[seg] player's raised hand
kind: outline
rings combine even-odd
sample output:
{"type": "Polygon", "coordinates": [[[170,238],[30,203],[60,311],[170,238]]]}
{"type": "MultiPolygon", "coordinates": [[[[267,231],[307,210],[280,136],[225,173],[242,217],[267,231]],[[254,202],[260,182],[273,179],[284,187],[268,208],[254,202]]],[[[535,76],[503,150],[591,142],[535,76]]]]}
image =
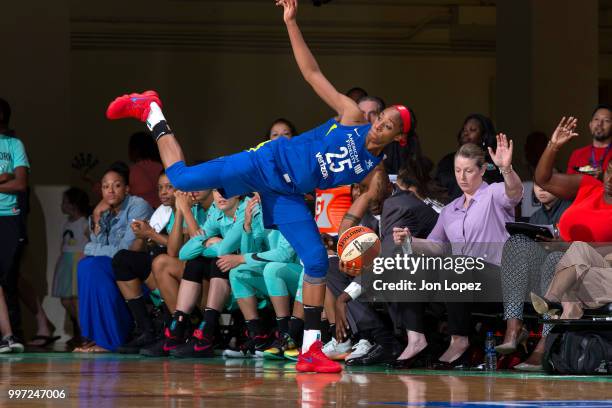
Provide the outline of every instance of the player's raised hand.
{"type": "Polygon", "coordinates": [[[276,6],[281,6],[284,8],[284,12],[283,19],[286,24],[295,21],[297,13],[298,5],[298,0],[275,0],[276,6]]]}
{"type": "Polygon", "coordinates": [[[577,119],[573,117],[568,117],[570,118],[563,117],[556,128],[551,137],[551,142],[555,145],[559,146],[563,145],[573,138],[579,136],[575,131],[577,124],[577,119]]]}
{"type": "Polygon", "coordinates": [[[491,158],[495,165],[499,168],[506,168],[510,166],[512,162],[513,146],[513,141],[508,139],[506,135],[502,133],[500,133],[496,136],[497,140],[497,147],[494,153],[492,148],[488,147],[489,154],[491,158]]]}

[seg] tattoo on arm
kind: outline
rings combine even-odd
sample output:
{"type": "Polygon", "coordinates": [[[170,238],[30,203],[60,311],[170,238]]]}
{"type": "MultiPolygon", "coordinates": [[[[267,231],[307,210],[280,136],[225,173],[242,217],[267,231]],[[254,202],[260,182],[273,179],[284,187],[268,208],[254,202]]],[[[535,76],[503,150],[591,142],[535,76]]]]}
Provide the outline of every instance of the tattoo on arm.
{"type": "Polygon", "coordinates": [[[351,224],[356,225],[361,221],[361,217],[358,217],[352,214],[347,212],[344,216],[343,219],[349,221],[351,224]]]}

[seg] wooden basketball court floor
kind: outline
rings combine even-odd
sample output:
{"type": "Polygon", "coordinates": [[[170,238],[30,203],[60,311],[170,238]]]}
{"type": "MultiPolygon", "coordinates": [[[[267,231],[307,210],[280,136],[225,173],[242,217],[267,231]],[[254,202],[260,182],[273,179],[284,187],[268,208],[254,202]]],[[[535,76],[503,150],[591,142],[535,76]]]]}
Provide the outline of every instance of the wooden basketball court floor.
{"type": "Polygon", "coordinates": [[[221,358],[194,361],[164,358],[153,359],[113,354],[88,355],[68,353],[28,353],[0,355],[0,407],[45,407],[50,406],[97,407],[293,407],[313,408],[330,406],[341,407],[373,407],[396,406],[419,407],[520,407],[544,406],[557,407],[612,407],[612,378],[580,376],[548,376],[540,373],[522,374],[511,371],[499,371],[491,374],[473,371],[435,371],[427,370],[393,371],[383,367],[347,368],[342,374],[300,374],[295,372],[294,363],[257,360],[225,360],[221,358]],[[65,398],[42,398],[52,394],[45,390],[55,390],[55,397],[64,390],[65,398]],[[16,390],[22,390],[21,398],[15,398],[16,390]]]}

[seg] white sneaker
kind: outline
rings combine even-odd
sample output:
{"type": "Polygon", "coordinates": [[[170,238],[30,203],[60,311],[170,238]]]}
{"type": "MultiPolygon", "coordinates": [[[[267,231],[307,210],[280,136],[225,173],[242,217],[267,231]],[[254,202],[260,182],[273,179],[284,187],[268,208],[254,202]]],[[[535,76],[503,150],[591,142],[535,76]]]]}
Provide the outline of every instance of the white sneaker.
{"type": "Polygon", "coordinates": [[[323,353],[331,360],[343,360],[350,352],[352,344],[349,338],[344,343],[338,343],[336,339],[332,338],[329,342],[324,345],[322,349],[323,353]]]}
{"type": "Polygon", "coordinates": [[[358,343],[353,346],[352,349],[353,351],[347,356],[346,356],[345,360],[349,361],[348,360],[361,357],[367,354],[373,346],[369,341],[365,339],[361,339],[358,343]]]}

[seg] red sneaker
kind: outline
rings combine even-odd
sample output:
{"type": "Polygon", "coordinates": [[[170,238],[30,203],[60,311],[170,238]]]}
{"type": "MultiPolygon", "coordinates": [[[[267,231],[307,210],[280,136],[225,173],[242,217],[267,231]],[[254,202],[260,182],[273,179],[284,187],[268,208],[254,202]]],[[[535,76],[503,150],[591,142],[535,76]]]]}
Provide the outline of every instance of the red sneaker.
{"type": "Polygon", "coordinates": [[[299,355],[296,370],[300,372],[334,373],[342,372],[342,366],[338,363],[331,360],[322,352],[323,343],[318,340],[312,344],[307,352],[299,355]]]}
{"type": "Polygon", "coordinates": [[[126,118],[134,118],[144,122],[147,120],[152,102],[156,102],[161,107],[162,105],[158,95],[155,91],[146,91],[142,94],[134,93],[118,97],[112,102],[108,106],[106,114],[107,118],[112,120],[126,118]]]}

